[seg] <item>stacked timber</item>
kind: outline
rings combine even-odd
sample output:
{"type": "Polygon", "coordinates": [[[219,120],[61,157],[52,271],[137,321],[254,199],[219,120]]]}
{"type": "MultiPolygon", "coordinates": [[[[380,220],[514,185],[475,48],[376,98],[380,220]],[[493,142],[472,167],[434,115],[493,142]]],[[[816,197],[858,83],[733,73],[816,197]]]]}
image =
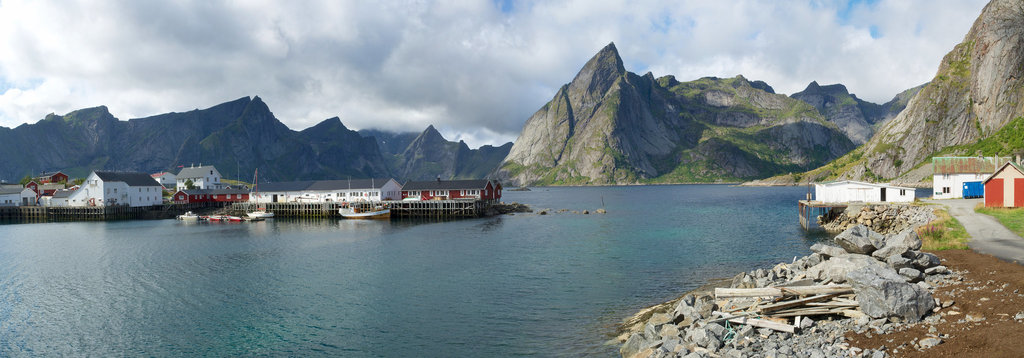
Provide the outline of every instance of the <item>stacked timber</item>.
{"type": "Polygon", "coordinates": [[[725,286],[706,292],[693,293],[647,311],[633,328],[621,338],[620,354],[625,357],[700,357],[717,356],[732,357],[765,356],[821,357],[842,356],[871,357],[888,355],[883,351],[863,350],[845,343],[844,334],[849,331],[861,332],[871,329],[880,332],[892,331],[901,325],[938,321],[940,306],[931,293],[936,287],[956,280],[957,274],[942,266],[934,254],[920,252],[921,242],[912,228],[896,234],[882,235],[860,224],[836,236],[833,244],[817,243],[810,248],[814,253],[793,261],[738,274],[725,286]]]}

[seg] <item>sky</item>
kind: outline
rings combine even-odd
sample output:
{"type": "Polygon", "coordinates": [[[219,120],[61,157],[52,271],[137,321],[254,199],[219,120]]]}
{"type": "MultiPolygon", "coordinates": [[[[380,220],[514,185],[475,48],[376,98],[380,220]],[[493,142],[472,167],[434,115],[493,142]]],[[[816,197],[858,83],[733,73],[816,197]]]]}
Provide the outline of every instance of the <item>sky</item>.
{"type": "Polygon", "coordinates": [[[629,72],[676,76],[681,82],[707,76],[763,79],[779,93],[801,92],[812,80],[822,84],[842,83],[860,98],[882,104],[903,90],[931,81],[943,56],[964,38],[986,0],[734,0],[631,1],[621,0],[539,1],[485,0],[447,1],[353,1],[89,0],[41,1],[0,0],[0,126],[11,127],[38,121],[49,113],[64,114],[77,109],[105,105],[120,120],[207,107],[246,96],[260,96],[279,120],[296,131],[337,115],[348,128],[421,133],[431,123],[449,140],[464,140],[472,147],[514,141],[526,121],[601,48],[614,41],[629,72]]]}

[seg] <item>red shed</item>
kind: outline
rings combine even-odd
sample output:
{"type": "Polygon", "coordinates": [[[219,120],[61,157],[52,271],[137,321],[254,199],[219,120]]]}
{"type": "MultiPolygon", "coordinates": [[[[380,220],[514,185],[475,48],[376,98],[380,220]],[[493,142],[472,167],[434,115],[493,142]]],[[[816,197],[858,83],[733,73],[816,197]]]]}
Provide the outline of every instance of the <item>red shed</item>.
{"type": "Polygon", "coordinates": [[[239,189],[194,189],[192,190],[180,190],[175,193],[171,199],[174,203],[182,204],[189,203],[205,203],[209,202],[218,203],[222,203],[245,202],[249,200],[249,192],[239,189]]]}
{"type": "Polygon", "coordinates": [[[405,184],[402,189],[402,198],[418,198],[421,200],[454,200],[463,199],[486,200],[500,200],[501,196],[501,186],[499,182],[488,180],[436,180],[434,181],[410,181],[405,184]]]}
{"type": "Polygon", "coordinates": [[[984,201],[986,207],[1024,207],[1024,171],[1019,164],[1011,162],[1007,162],[983,182],[984,188],[984,201]]]}

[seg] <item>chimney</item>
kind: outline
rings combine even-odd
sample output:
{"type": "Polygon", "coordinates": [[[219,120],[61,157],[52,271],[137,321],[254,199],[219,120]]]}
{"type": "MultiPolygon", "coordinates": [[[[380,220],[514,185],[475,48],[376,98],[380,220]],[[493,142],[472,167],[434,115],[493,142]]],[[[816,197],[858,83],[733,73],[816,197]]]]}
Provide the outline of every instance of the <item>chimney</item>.
{"type": "Polygon", "coordinates": [[[440,175],[437,175],[437,179],[436,179],[439,184],[441,181],[440,175]]]}

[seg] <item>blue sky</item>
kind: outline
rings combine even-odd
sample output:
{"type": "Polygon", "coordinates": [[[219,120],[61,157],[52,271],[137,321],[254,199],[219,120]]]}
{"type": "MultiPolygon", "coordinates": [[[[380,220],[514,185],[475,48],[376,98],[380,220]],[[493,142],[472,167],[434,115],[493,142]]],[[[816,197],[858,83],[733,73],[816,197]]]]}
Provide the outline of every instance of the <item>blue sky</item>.
{"type": "Polygon", "coordinates": [[[265,0],[226,2],[186,0],[172,2],[3,0],[0,4],[0,126],[11,127],[85,107],[106,105],[120,120],[205,107],[241,97],[259,95],[285,124],[298,131],[337,115],[348,127],[420,132],[432,123],[449,139],[464,139],[472,146],[501,143],[515,139],[526,120],[598,50],[614,41],[630,71],[690,80],[705,76],[731,77],[739,75],[768,82],[780,93],[800,92],[809,82],[842,83],[861,98],[879,103],[932,78],[943,55],[961,41],[987,1],[979,0],[630,1],[620,0],[538,1],[486,0],[446,1],[333,1],[296,3],[265,0]]]}

